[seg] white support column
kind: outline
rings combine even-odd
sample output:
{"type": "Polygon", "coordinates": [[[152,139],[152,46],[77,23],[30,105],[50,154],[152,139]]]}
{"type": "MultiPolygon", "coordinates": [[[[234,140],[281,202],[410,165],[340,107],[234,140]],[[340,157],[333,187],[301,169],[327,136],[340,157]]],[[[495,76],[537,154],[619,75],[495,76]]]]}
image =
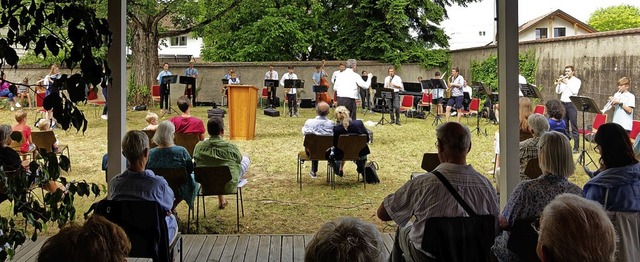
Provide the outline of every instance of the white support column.
{"type": "Polygon", "coordinates": [[[519,72],[518,65],[518,1],[506,0],[498,0],[498,71],[499,75],[500,133],[500,205],[502,209],[505,206],[509,196],[515,187],[519,182],[519,161],[518,156],[519,148],[518,101],[518,76],[519,72]]]}
{"type": "Polygon", "coordinates": [[[125,161],[121,153],[121,140],[126,130],[126,50],[126,24],[125,20],[126,16],[126,0],[108,0],[108,20],[111,31],[113,35],[113,41],[108,51],[108,55],[107,59],[111,70],[111,76],[113,79],[111,88],[108,89],[108,120],[107,129],[108,159],[109,163],[107,177],[108,182],[113,177],[122,172],[125,168],[125,161]]]}

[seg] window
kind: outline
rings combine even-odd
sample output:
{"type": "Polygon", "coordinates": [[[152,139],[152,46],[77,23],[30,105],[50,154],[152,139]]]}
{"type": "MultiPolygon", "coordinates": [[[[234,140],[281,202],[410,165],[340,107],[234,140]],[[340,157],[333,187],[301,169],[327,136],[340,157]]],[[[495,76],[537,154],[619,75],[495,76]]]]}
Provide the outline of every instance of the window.
{"type": "Polygon", "coordinates": [[[485,36],[486,35],[486,31],[479,31],[479,36],[485,36]]]}
{"type": "Polygon", "coordinates": [[[171,46],[186,46],[187,44],[187,37],[185,36],[180,36],[176,37],[172,37],[171,40],[171,46]]]}
{"type": "Polygon", "coordinates": [[[536,39],[544,39],[548,38],[547,29],[548,28],[537,28],[535,29],[536,35],[536,39]]]}
{"type": "Polygon", "coordinates": [[[561,37],[566,36],[566,28],[562,27],[563,28],[554,28],[554,37],[561,37]]]}

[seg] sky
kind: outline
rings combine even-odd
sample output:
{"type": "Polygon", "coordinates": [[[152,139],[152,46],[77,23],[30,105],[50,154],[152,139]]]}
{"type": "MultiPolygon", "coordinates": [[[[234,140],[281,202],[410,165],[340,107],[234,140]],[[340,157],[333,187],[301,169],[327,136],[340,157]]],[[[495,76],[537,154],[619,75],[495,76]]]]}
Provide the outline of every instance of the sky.
{"type": "MultiPolygon", "coordinates": [[[[493,29],[494,15],[495,11],[494,0],[483,0],[482,2],[469,4],[466,8],[462,7],[454,6],[447,8],[449,19],[441,23],[450,39],[451,49],[458,45],[462,46],[472,44],[473,41],[485,42],[486,39],[478,39],[479,37],[474,37],[469,40],[469,32],[473,31],[473,36],[477,36],[477,31],[486,30],[488,39],[493,29]]],[[[599,8],[623,4],[629,4],[640,8],[640,1],[636,0],[520,0],[518,3],[518,11],[519,25],[547,13],[560,9],[572,16],[586,23],[592,13],[599,8]]]]}

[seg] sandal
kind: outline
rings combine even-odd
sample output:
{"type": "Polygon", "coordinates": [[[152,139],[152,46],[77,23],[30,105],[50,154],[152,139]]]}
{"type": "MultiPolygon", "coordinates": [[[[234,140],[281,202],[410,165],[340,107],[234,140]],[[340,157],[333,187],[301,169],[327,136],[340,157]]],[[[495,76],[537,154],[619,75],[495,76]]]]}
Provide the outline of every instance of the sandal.
{"type": "Polygon", "coordinates": [[[220,210],[225,209],[226,205],[227,207],[228,201],[225,200],[223,203],[219,203],[219,206],[218,207],[220,210]]]}

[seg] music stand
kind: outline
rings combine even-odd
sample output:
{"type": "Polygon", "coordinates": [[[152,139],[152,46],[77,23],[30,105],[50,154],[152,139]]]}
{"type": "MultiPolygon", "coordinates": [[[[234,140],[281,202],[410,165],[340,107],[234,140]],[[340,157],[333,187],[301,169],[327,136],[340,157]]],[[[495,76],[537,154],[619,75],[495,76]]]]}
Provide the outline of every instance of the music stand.
{"type": "Polygon", "coordinates": [[[268,103],[267,107],[274,108],[280,105],[276,105],[276,90],[279,85],[279,80],[265,79],[264,82],[264,86],[267,87],[268,93],[268,103]]]}
{"type": "MultiPolygon", "coordinates": [[[[366,89],[365,96],[363,99],[361,96],[361,102],[364,104],[366,100],[366,107],[363,111],[363,115],[366,115],[368,111],[373,114],[375,114],[374,113],[371,107],[372,106],[370,90],[377,85],[377,76],[372,76],[372,77],[369,88],[366,89]]],[[[364,81],[368,81],[368,75],[361,76],[364,81]]]]}
{"type": "Polygon", "coordinates": [[[195,106],[196,98],[196,78],[194,77],[184,76],[180,76],[179,79],[179,83],[181,84],[185,84],[185,91],[188,90],[187,87],[187,86],[191,86],[190,92],[188,91],[187,91],[187,95],[190,96],[192,96],[192,106],[196,107],[195,106]]]}
{"type": "MultiPolygon", "coordinates": [[[[434,79],[425,80],[421,81],[423,82],[423,86],[427,86],[427,89],[431,89],[432,95],[434,89],[438,89],[442,90],[446,89],[446,84],[443,79],[442,79],[432,78],[434,79]]],[[[435,126],[442,122],[442,116],[437,113],[437,110],[435,116],[433,123],[431,124],[435,126]]],[[[440,106],[442,105],[438,105],[436,106],[440,106]]],[[[442,97],[443,98],[438,98],[440,99],[444,98],[442,97]]]]}
{"type": "MultiPolygon", "coordinates": [[[[376,95],[380,94],[379,95],[379,97],[382,98],[383,104],[383,109],[381,113],[381,119],[376,123],[376,127],[378,125],[384,125],[386,121],[389,125],[390,123],[389,121],[385,119],[384,114],[385,116],[385,111],[387,111],[387,102],[386,104],[387,99],[391,100],[392,105],[395,97],[393,95],[394,89],[390,88],[384,88],[384,85],[381,86],[378,86],[376,90],[376,95]]],[[[389,114],[391,113],[390,111],[389,114]]]]}
{"type": "Polygon", "coordinates": [[[526,84],[519,84],[520,91],[521,91],[524,97],[533,98],[537,98],[542,100],[543,98],[537,87],[534,85],[528,84],[524,83],[526,84]]]}
{"type": "Polygon", "coordinates": [[[161,81],[164,85],[165,83],[166,88],[164,91],[165,95],[166,93],[168,104],[167,102],[167,109],[163,115],[170,114],[171,114],[173,110],[176,114],[177,112],[172,107],[172,105],[170,95],[171,84],[173,84],[177,83],[178,77],[178,75],[167,75],[162,77],[161,81]]]}
{"type": "MultiPolygon", "coordinates": [[[[480,99],[479,98],[481,94],[485,94],[485,96],[489,99],[490,95],[487,90],[481,82],[472,82],[472,89],[475,89],[476,98],[480,99]]],[[[479,136],[482,132],[480,128],[480,120],[482,116],[482,111],[483,113],[486,109],[487,111],[487,116],[491,115],[489,110],[492,110],[491,105],[487,110],[487,107],[485,103],[483,106],[483,110],[479,111],[476,116],[476,125],[475,129],[470,132],[476,131],[477,135],[479,136]]],[[[487,135],[486,128],[484,134],[486,138],[487,135]]]]}
{"type": "MultiPolygon", "coordinates": [[[[592,98],[585,96],[569,96],[571,101],[577,109],[577,110],[582,112],[582,129],[585,130],[585,113],[587,112],[596,114],[600,113],[599,108],[600,108],[597,104],[592,98]]],[[[585,148],[585,137],[583,134],[582,139],[582,150],[578,159],[576,162],[585,166],[592,163],[595,165],[595,163],[592,158],[588,153],[585,148]],[[590,162],[586,163],[586,157],[588,157],[590,162]]]]}

